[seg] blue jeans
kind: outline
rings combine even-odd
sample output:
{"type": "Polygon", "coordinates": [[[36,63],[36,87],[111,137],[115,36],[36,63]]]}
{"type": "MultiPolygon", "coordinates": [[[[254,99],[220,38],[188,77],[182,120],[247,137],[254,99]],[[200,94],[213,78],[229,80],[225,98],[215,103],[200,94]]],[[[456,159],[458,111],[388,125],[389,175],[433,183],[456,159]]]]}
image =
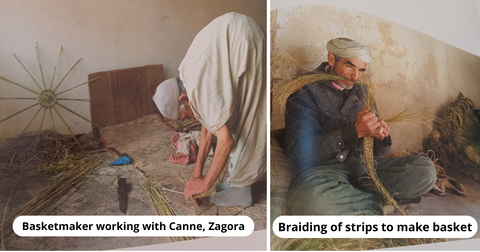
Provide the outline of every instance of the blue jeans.
{"type": "MultiPolygon", "coordinates": [[[[342,164],[336,159],[327,161],[303,171],[297,172],[290,182],[287,203],[291,214],[296,215],[371,215],[382,214],[383,199],[366,172],[364,164],[358,156],[351,155],[342,164]]],[[[377,158],[377,174],[380,180],[389,193],[397,200],[402,199],[410,199],[418,197],[431,190],[436,181],[436,171],[433,163],[429,158],[424,156],[413,155],[396,158],[377,158]]]]}

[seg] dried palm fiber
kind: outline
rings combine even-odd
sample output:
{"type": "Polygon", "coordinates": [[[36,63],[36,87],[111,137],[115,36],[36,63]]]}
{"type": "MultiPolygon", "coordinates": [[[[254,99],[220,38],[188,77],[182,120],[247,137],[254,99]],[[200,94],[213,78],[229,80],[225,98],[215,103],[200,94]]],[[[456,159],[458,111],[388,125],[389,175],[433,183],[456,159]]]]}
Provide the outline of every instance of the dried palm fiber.
{"type": "Polygon", "coordinates": [[[413,151],[411,152],[407,150],[404,150],[394,156],[396,157],[400,157],[412,155],[420,155],[425,156],[431,159],[435,167],[436,171],[436,173],[442,175],[446,175],[445,166],[445,162],[442,158],[438,158],[433,150],[428,150],[425,152],[413,151]]]}
{"type": "MultiPolygon", "coordinates": [[[[148,192],[156,210],[158,214],[158,215],[167,216],[171,216],[178,215],[177,211],[169,204],[167,200],[160,191],[159,191],[154,182],[153,182],[147,178],[143,184],[142,182],[142,187],[148,192]]],[[[171,241],[176,242],[181,241],[192,240],[195,238],[189,237],[170,237],[171,241]]]]}
{"type": "MultiPolygon", "coordinates": [[[[319,72],[314,71],[310,71],[310,72],[304,75],[298,77],[288,83],[279,89],[274,95],[272,100],[274,104],[280,108],[280,111],[285,111],[286,102],[290,95],[305,86],[312,83],[321,81],[336,80],[346,80],[344,78],[337,76],[319,72]]],[[[371,85],[358,81],[354,83],[367,87],[371,85]]]]}
{"type": "MultiPolygon", "coordinates": [[[[376,172],[376,164],[373,158],[374,138],[373,136],[364,138],[363,145],[363,150],[364,152],[362,158],[366,166],[367,173],[374,183],[377,189],[382,195],[387,203],[392,206],[402,215],[408,215],[404,209],[400,205],[388,192],[379,179],[376,172]]],[[[387,118],[382,119],[388,124],[408,122],[415,118],[426,117],[422,107],[410,106],[387,118]]],[[[369,86],[368,92],[365,96],[364,106],[367,111],[372,111],[376,112],[375,103],[375,97],[374,92],[372,92],[373,86],[369,86]]]]}
{"type": "Polygon", "coordinates": [[[456,170],[476,181],[480,183],[480,123],[475,114],[474,105],[472,101],[460,92],[456,100],[443,111],[439,119],[436,123],[433,130],[430,135],[424,142],[424,148],[434,150],[445,162],[449,169],[456,170]]]}
{"type": "Polygon", "coordinates": [[[297,250],[318,251],[323,250],[327,251],[344,250],[352,250],[356,251],[363,250],[369,250],[387,248],[416,245],[441,242],[445,242],[445,239],[436,239],[408,238],[410,239],[402,238],[365,239],[351,238],[292,238],[284,239],[272,236],[271,250],[287,250],[285,251],[297,250]]]}
{"type": "MultiPolygon", "coordinates": [[[[369,176],[379,192],[381,193],[384,199],[388,204],[392,206],[402,215],[408,215],[405,211],[400,205],[388,192],[381,182],[377,175],[376,170],[376,164],[374,158],[374,137],[373,136],[369,137],[365,137],[363,140],[363,152],[362,159],[365,164],[367,174],[369,176]]],[[[374,92],[371,91],[372,88],[369,88],[368,92],[365,96],[364,106],[367,111],[372,111],[376,112],[375,105],[375,101],[374,92]]]]}
{"type": "Polygon", "coordinates": [[[7,145],[0,153],[0,164],[5,165],[23,165],[21,166],[30,165],[37,165],[53,161],[64,158],[69,154],[69,144],[73,138],[69,135],[61,135],[52,130],[48,130],[36,134],[28,133],[20,135],[19,137],[7,139],[7,145]]]}
{"type": "Polygon", "coordinates": [[[63,135],[51,130],[47,130],[37,134],[28,133],[20,135],[19,137],[7,139],[7,144],[0,152],[0,173],[3,175],[17,175],[22,172],[22,176],[40,175],[35,169],[39,170],[42,175],[57,175],[61,172],[78,166],[85,162],[84,159],[88,159],[93,153],[106,151],[106,149],[100,149],[92,151],[84,151],[79,149],[77,144],[74,140],[71,135],[63,135]]]}
{"type": "Polygon", "coordinates": [[[1,226],[8,229],[7,234],[12,232],[12,224],[16,217],[23,215],[35,215],[40,214],[64,195],[72,188],[79,185],[85,180],[86,176],[92,173],[104,164],[104,161],[100,154],[96,154],[84,158],[78,165],[67,171],[57,179],[55,183],[43,190],[29,201],[16,208],[7,216],[1,226]]]}

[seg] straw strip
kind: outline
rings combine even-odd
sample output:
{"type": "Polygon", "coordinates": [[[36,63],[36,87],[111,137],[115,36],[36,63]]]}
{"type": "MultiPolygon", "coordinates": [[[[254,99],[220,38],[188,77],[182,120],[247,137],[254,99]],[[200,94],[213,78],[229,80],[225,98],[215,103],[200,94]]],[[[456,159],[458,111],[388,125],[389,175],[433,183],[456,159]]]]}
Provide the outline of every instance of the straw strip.
{"type": "Polygon", "coordinates": [[[37,111],[36,113],[29,122],[25,128],[22,132],[21,134],[24,134],[27,129],[31,124],[35,118],[36,118],[40,111],[41,111],[42,107],[40,107],[37,111]]]}
{"type": "Polygon", "coordinates": [[[35,79],[27,69],[25,66],[17,56],[13,53],[12,53],[13,55],[22,66],[24,69],[29,75],[41,91],[42,90],[43,90],[35,79]]]}
{"type": "Polygon", "coordinates": [[[80,144],[75,136],[75,135],[72,130],[66,122],[58,111],[54,106],[53,108],[60,118],[61,120],[67,128],[69,131],[71,135],[82,151],[83,151],[83,147],[80,144]]]}
{"type": "Polygon", "coordinates": [[[38,42],[37,41],[35,48],[37,59],[39,67],[41,74],[44,87],[46,90],[46,85],[42,67],[40,55],[38,46],[38,42]]]}
{"type": "Polygon", "coordinates": [[[66,74],[64,77],[56,87],[53,91],[55,92],[58,88],[63,82],[65,79],[69,74],[76,66],[82,59],[79,59],[70,69],[66,74]]]}
{"type": "Polygon", "coordinates": [[[91,121],[82,116],[75,112],[60,104],[58,102],[57,105],[61,106],[61,107],[75,115],[85,120],[90,123],[91,123],[91,121]]]}
{"type": "Polygon", "coordinates": [[[23,98],[17,97],[19,98],[0,98],[2,100],[37,100],[37,98],[23,98]]]}
{"type": "Polygon", "coordinates": [[[2,250],[4,250],[5,252],[4,241],[4,228],[5,218],[7,211],[10,200],[12,195],[15,188],[18,183],[18,180],[12,188],[7,201],[5,208],[3,217],[0,231],[1,231],[0,235],[2,246],[2,250]]]}
{"type": "Polygon", "coordinates": [[[15,85],[31,92],[35,94],[36,95],[38,95],[38,93],[34,91],[19,84],[12,81],[1,76],[0,75],[0,79],[5,81],[7,82],[15,85]]]}
{"type": "MultiPolygon", "coordinates": [[[[151,180],[147,179],[146,179],[144,183],[142,183],[142,187],[148,192],[156,210],[158,215],[165,216],[169,216],[178,215],[174,208],[170,205],[166,199],[151,180]]],[[[191,237],[170,237],[171,241],[175,242],[189,240],[195,239],[191,237]]]]}
{"type": "Polygon", "coordinates": [[[60,55],[62,51],[62,45],[59,50],[56,63],[54,69],[51,82],[49,89],[51,89],[53,85],[54,80],[57,67],[59,61],[60,55]]]}
{"type": "MultiPolygon", "coordinates": [[[[54,124],[54,119],[52,111],[52,108],[49,108],[49,111],[52,124],[53,131],[56,132],[55,123],[54,124]]],[[[57,141],[57,134],[55,134],[55,141],[57,141]]],[[[39,131],[40,133],[41,131],[41,127],[39,131]]]]}
{"type": "Polygon", "coordinates": [[[366,165],[366,169],[367,173],[370,177],[379,191],[387,202],[387,203],[391,205],[402,215],[408,215],[402,207],[398,203],[388,192],[380,181],[377,175],[375,162],[373,158],[373,145],[374,137],[366,137],[363,142],[364,148],[364,153],[363,158],[366,165]]]}
{"type": "Polygon", "coordinates": [[[90,99],[77,99],[61,98],[57,98],[57,100],[61,100],[72,101],[77,101],[86,102],[90,102],[90,99]]]}
{"type": "Polygon", "coordinates": [[[8,116],[8,117],[1,120],[0,119],[0,123],[5,121],[25,111],[29,109],[38,105],[40,104],[37,103],[35,104],[30,106],[17,112],[10,116],[8,116]]]}
{"type": "MultiPolygon", "coordinates": [[[[278,93],[273,97],[273,102],[279,105],[281,111],[285,111],[287,99],[289,98],[289,96],[305,86],[317,82],[323,81],[346,80],[339,76],[331,75],[329,74],[312,71],[311,74],[306,74],[298,77],[279,89],[278,93]]],[[[373,89],[373,86],[369,84],[357,81],[353,83],[373,89]]]]}
{"type": "Polygon", "coordinates": [[[72,188],[83,182],[88,174],[90,174],[98,168],[102,161],[96,162],[93,160],[95,156],[91,156],[93,157],[86,161],[84,166],[69,170],[55,183],[51,186],[45,189],[28,202],[23,204],[8,215],[5,221],[2,222],[2,225],[11,228],[15,218],[21,215],[34,215],[42,213],[45,209],[53,204],[68,192],[72,188]]]}
{"type": "Polygon", "coordinates": [[[73,87],[57,94],[57,96],[64,93],[79,87],[81,86],[89,83],[100,78],[101,77],[96,77],[96,78],[88,80],[88,81],[73,87]]]}

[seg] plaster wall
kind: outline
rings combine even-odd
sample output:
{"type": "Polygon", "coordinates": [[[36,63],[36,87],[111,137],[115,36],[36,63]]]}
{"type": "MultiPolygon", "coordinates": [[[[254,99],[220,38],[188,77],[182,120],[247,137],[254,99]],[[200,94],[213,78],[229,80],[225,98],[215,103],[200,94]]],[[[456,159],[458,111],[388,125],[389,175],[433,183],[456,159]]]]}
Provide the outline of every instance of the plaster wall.
{"type": "MultiPolygon", "coordinates": [[[[408,106],[423,106],[432,117],[455,100],[459,92],[470,98],[480,109],[480,72],[476,70],[480,65],[480,58],[415,30],[377,16],[343,8],[318,5],[306,5],[280,8],[271,12],[271,85],[273,94],[283,85],[305,71],[302,67],[314,69],[327,58],[326,41],[336,37],[348,37],[361,42],[369,48],[373,58],[361,80],[374,85],[377,92],[377,106],[381,116],[396,112],[408,106]],[[286,52],[300,62],[301,68],[287,57],[286,52]]],[[[412,123],[391,125],[391,133],[394,143],[389,155],[397,153],[402,150],[421,150],[421,140],[430,133],[433,119],[416,119],[412,123]]],[[[280,111],[273,103],[271,130],[284,128],[284,111],[280,111]]]]}
{"type": "MultiPolygon", "coordinates": [[[[178,73],[177,69],[195,35],[214,18],[232,11],[248,15],[266,28],[266,1],[250,0],[204,0],[200,1],[182,0],[84,0],[80,1],[58,0],[0,0],[0,76],[36,91],[40,90],[23,68],[11,54],[15,53],[39,84],[43,87],[42,77],[38,65],[35,50],[36,41],[38,43],[45,80],[48,87],[51,82],[60,46],[63,46],[54,80],[55,87],[79,58],[84,58],[67,77],[57,91],[63,91],[85,82],[89,73],[154,64],[164,64],[164,78],[176,77],[178,73]]],[[[23,112],[0,124],[0,142],[20,134],[37,111],[38,107],[23,112]]],[[[34,104],[35,100],[0,100],[0,120],[34,104]]],[[[60,108],[59,111],[75,134],[84,133],[91,131],[91,124],[84,120],[60,108]]],[[[37,97],[33,93],[4,81],[0,80],[0,97],[37,97]]],[[[90,119],[90,108],[88,102],[63,102],[68,107],[84,117],[90,119]]],[[[66,98],[89,98],[87,84],[61,95],[66,98]]],[[[26,131],[38,131],[41,124],[43,109],[26,131]]],[[[56,129],[63,133],[68,133],[61,120],[54,116],[56,129]]],[[[53,127],[48,111],[42,126],[43,130],[53,127]]]]}
{"type": "Polygon", "coordinates": [[[333,1],[329,0],[275,0],[270,3],[271,10],[289,6],[320,5],[334,6],[359,11],[381,17],[385,18],[416,30],[469,52],[480,56],[480,24],[480,0],[464,0],[460,1],[444,0],[424,0],[420,1],[416,0],[389,1],[381,0],[337,0],[333,1]]]}

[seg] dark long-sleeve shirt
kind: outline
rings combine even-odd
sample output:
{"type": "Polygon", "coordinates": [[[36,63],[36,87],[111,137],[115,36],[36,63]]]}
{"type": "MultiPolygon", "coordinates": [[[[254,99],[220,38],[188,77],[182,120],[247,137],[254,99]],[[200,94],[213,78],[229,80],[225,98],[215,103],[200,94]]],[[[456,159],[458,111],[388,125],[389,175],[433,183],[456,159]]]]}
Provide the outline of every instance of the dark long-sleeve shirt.
{"type": "MultiPolygon", "coordinates": [[[[325,161],[336,158],[339,162],[343,162],[349,154],[362,151],[363,138],[359,140],[355,125],[357,115],[363,108],[364,97],[367,93],[366,89],[359,85],[355,84],[353,88],[343,93],[334,87],[331,81],[321,81],[306,85],[291,95],[287,101],[285,117],[285,150],[289,159],[295,167],[295,169],[299,170],[313,166],[325,161]]],[[[374,144],[374,156],[380,156],[386,154],[389,150],[392,144],[390,136],[382,140],[375,139],[374,144]]],[[[327,64],[325,61],[317,70],[323,70],[327,64]]]]}

